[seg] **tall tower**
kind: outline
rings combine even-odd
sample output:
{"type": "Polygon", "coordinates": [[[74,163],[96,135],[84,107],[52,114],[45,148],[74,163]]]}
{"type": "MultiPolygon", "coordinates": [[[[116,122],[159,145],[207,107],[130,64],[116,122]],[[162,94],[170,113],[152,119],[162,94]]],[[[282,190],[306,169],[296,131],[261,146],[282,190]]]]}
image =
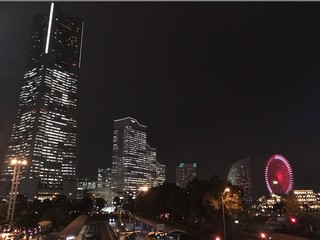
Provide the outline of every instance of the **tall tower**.
{"type": "Polygon", "coordinates": [[[188,184],[188,182],[193,180],[193,179],[197,177],[197,163],[180,163],[176,169],[176,183],[178,187],[185,188],[188,184]]]}
{"type": "Polygon", "coordinates": [[[232,165],[230,169],[227,177],[228,181],[232,183],[232,184],[241,188],[243,192],[243,196],[245,201],[248,202],[252,201],[251,190],[251,180],[250,167],[250,163],[249,158],[245,158],[236,162],[232,165]]]}
{"type": "MultiPolygon", "coordinates": [[[[121,195],[129,191],[133,192],[135,194],[139,189],[141,187],[145,185],[154,186],[161,183],[155,181],[158,179],[158,175],[156,171],[157,167],[156,156],[156,149],[150,147],[147,143],[147,135],[146,133],[147,127],[139,123],[136,119],[129,117],[117,120],[114,120],[113,147],[113,151],[111,173],[111,190],[116,193],[121,195]]],[[[165,168],[164,165],[159,165],[162,166],[162,172],[165,168]]]]}
{"type": "Polygon", "coordinates": [[[78,83],[81,60],[81,54],[84,22],[80,19],[65,16],[55,3],[51,3],[49,12],[45,15],[36,15],[33,20],[31,37],[25,73],[20,96],[17,116],[13,125],[12,133],[9,142],[9,146],[2,172],[3,177],[11,177],[13,170],[9,163],[13,158],[28,160],[28,166],[22,170],[22,177],[27,184],[21,184],[21,191],[29,195],[51,194],[51,192],[58,192],[68,188],[63,183],[76,180],[77,164],[77,111],[78,83]],[[35,189],[31,192],[32,185],[35,189]]]}
{"type": "Polygon", "coordinates": [[[154,187],[161,185],[166,179],[165,172],[166,174],[166,166],[162,164],[159,163],[156,159],[156,149],[151,147],[147,144],[146,149],[146,156],[148,169],[150,170],[150,174],[148,177],[149,181],[151,186],[154,187]]]}

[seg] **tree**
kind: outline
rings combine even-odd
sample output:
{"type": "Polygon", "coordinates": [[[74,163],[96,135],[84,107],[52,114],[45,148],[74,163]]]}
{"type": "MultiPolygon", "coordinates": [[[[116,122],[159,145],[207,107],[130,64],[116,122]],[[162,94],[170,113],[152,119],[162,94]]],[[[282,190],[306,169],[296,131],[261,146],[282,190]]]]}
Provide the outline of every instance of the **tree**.
{"type": "Polygon", "coordinates": [[[116,206],[120,205],[120,197],[119,196],[115,196],[113,200],[113,201],[116,206]]]}
{"type": "Polygon", "coordinates": [[[91,198],[88,196],[83,197],[78,203],[77,201],[77,204],[76,209],[81,212],[83,213],[87,213],[92,211],[93,206],[93,202],[91,198]]]}
{"type": "Polygon", "coordinates": [[[96,206],[98,209],[98,211],[102,211],[100,210],[103,209],[105,206],[106,201],[102,198],[96,198],[95,201],[96,206]]]}
{"type": "Polygon", "coordinates": [[[26,195],[18,194],[16,199],[15,212],[15,217],[19,216],[22,213],[26,213],[24,212],[28,211],[28,199],[26,195]]]}
{"type": "Polygon", "coordinates": [[[7,201],[1,201],[0,204],[0,224],[2,224],[6,222],[6,221],[8,206],[9,205],[7,201]]]}
{"type": "Polygon", "coordinates": [[[225,207],[227,211],[227,214],[233,219],[237,219],[242,213],[244,208],[239,194],[237,193],[228,193],[226,194],[225,203],[225,207]]]}
{"type": "Polygon", "coordinates": [[[40,221],[39,215],[34,212],[35,211],[29,210],[27,211],[25,211],[16,218],[15,221],[16,224],[28,228],[36,227],[38,222],[40,221]]]}
{"type": "Polygon", "coordinates": [[[66,226],[71,220],[69,214],[63,211],[61,208],[57,207],[52,207],[44,213],[41,220],[48,220],[52,221],[54,227],[66,226]]]}

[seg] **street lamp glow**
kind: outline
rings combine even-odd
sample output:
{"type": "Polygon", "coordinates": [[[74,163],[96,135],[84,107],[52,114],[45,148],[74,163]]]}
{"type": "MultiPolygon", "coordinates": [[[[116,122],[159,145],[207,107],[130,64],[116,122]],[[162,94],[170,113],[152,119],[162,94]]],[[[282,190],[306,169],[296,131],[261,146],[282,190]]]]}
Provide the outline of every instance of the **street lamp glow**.
{"type": "Polygon", "coordinates": [[[226,240],[227,239],[226,234],[225,218],[224,207],[224,195],[226,192],[230,192],[230,188],[226,187],[228,188],[225,188],[225,189],[221,196],[222,212],[223,222],[224,238],[224,240],[226,240]]]}
{"type": "Polygon", "coordinates": [[[278,184],[278,181],[274,180],[276,181],[273,181],[273,184],[278,184]]]}
{"type": "Polygon", "coordinates": [[[140,192],[143,191],[141,192],[146,192],[150,189],[149,188],[148,186],[144,186],[140,188],[140,192]]]}
{"type": "Polygon", "coordinates": [[[12,165],[27,165],[27,161],[25,160],[24,160],[20,161],[22,160],[12,159],[10,163],[12,165]]]}
{"type": "Polygon", "coordinates": [[[19,162],[15,159],[12,159],[11,161],[11,165],[15,165],[19,162]]]}

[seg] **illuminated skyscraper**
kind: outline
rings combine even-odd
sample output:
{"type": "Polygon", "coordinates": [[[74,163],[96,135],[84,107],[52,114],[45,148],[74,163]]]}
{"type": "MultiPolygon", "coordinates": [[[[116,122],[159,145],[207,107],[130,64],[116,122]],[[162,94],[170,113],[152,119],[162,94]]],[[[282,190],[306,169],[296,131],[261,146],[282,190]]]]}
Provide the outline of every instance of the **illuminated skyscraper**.
{"type": "Polygon", "coordinates": [[[166,170],[165,165],[159,164],[159,163],[156,159],[156,150],[155,148],[151,148],[147,143],[146,150],[146,155],[147,165],[150,171],[149,175],[147,175],[149,181],[151,186],[154,187],[161,185],[166,179],[165,172],[166,174],[166,170]]]}
{"type": "Polygon", "coordinates": [[[147,143],[147,135],[146,133],[147,127],[138,123],[136,119],[129,117],[117,120],[114,120],[113,147],[113,152],[111,172],[111,187],[112,191],[120,195],[125,193],[128,191],[136,193],[140,187],[145,185],[152,186],[157,186],[163,183],[165,179],[165,166],[159,164],[156,160],[156,149],[150,147],[147,143]]]}
{"type": "Polygon", "coordinates": [[[234,185],[240,187],[243,191],[243,197],[246,202],[248,202],[252,201],[251,190],[251,182],[250,165],[249,158],[244,158],[234,163],[230,169],[228,175],[228,181],[232,183],[234,185]]]}
{"type": "Polygon", "coordinates": [[[188,182],[193,180],[193,179],[197,177],[197,164],[195,163],[180,163],[176,169],[176,185],[182,188],[185,188],[188,184],[188,182]]]}
{"type": "Polygon", "coordinates": [[[36,15],[33,20],[31,39],[25,73],[20,96],[17,116],[14,123],[2,174],[5,177],[11,177],[12,169],[9,164],[10,160],[14,158],[28,160],[28,166],[22,170],[22,177],[27,184],[21,184],[21,193],[27,192],[31,195],[49,195],[53,192],[64,193],[68,187],[69,183],[76,180],[77,164],[77,108],[78,82],[81,59],[82,39],[84,22],[80,19],[64,16],[56,4],[52,3],[47,15],[36,15]],[[36,188],[31,190],[32,186],[36,188]]]}

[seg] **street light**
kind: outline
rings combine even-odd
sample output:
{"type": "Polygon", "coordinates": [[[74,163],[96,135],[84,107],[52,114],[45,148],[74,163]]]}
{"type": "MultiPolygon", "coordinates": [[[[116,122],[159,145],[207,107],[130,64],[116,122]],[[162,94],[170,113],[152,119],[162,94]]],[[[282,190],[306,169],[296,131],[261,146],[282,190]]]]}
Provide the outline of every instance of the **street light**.
{"type": "Polygon", "coordinates": [[[226,230],[225,221],[224,206],[224,195],[226,192],[230,192],[230,188],[226,188],[222,194],[221,196],[222,212],[223,222],[224,236],[224,240],[228,239],[226,237],[226,230]]]}
{"type": "Polygon", "coordinates": [[[136,215],[136,200],[138,196],[139,196],[141,192],[146,192],[150,189],[149,188],[148,186],[143,186],[139,188],[139,191],[137,195],[135,196],[134,201],[134,206],[133,215],[134,219],[133,226],[133,232],[135,232],[136,215]]]}
{"type": "Polygon", "coordinates": [[[18,189],[18,187],[20,179],[20,175],[21,167],[27,165],[27,161],[26,160],[22,160],[13,159],[10,163],[11,166],[14,166],[14,170],[13,175],[11,188],[9,200],[9,204],[7,214],[7,221],[10,222],[8,221],[12,222],[14,215],[16,201],[18,189]]]}
{"type": "Polygon", "coordinates": [[[296,223],[297,221],[295,217],[291,217],[290,220],[291,223],[296,223]]]}

